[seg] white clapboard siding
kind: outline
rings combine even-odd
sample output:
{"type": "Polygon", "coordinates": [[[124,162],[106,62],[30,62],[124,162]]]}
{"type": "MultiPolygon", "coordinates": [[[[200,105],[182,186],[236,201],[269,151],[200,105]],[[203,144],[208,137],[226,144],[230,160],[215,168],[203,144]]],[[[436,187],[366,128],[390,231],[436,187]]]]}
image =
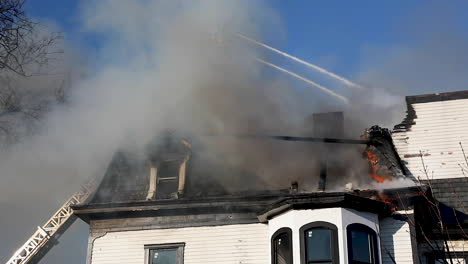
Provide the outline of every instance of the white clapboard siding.
{"type": "Polygon", "coordinates": [[[415,124],[410,127],[407,131],[393,133],[393,140],[401,159],[405,162],[409,172],[414,176],[422,179],[426,179],[420,155],[420,150],[423,154],[423,161],[427,167],[428,173],[430,178],[437,179],[463,177],[460,164],[466,168],[466,163],[459,142],[461,142],[468,152],[468,99],[452,100],[412,104],[416,113],[415,124]]]}
{"type": "Polygon", "coordinates": [[[405,263],[412,264],[413,262],[413,254],[411,240],[410,227],[408,223],[404,221],[398,220],[391,218],[384,218],[380,223],[380,231],[382,262],[384,264],[394,264],[392,263],[405,264],[405,263]],[[394,262],[390,256],[396,261],[394,262]]]}
{"type": "Polygon", "coordinates": [[[93,264],[143,264],[145,255],[144,246],[150,244],[185,243],[184,256],[184,264],[215,263],[237,264],[241,263],[246,264],[263,264],[268,262],[269,252],[268,226],[263,224],[244,224],[240,225],[229,225],[205,227],[195,227],[130,231],[114,232],[110,232],[94,241],[91,262],[93,264]]]}

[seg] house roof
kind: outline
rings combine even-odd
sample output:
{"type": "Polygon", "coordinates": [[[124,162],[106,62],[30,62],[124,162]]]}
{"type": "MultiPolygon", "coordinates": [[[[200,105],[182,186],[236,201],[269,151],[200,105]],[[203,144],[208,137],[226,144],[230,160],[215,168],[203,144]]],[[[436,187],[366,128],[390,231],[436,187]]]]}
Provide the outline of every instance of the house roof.
{"type": "Polygon", "coordinates": [[[278,214],[290,209],[313,209],[339,207],[354,209],[360,211],[371,212],[383,216],[391,214],[392,210],[392,205],[388,203],[375,200],[374,197],[362,197],[370,193],[362,193],[360,197],[358,192],[353,193],[339,192],[322,192],[294,194],[283,191],[275,191],[273,192],[254,193],[239,195],[227,195],[215,197],[209,197],[190,199],[157,200],[153,201],[124,203],[100,204],[93,204],[77,205],[73,206],[74,213],[87,222],[91,219],[131,217],[166,216],[179,215],[214,214],[228,213],[233,214],[252,214],[257,215],[258,221],[264,222],[278,214]]]}
{"type": "Polygon", "coordinates": [[[459,91],[440,93],[427,94],[408,96],[406,98],[406,102],[410,104],[431,102],[444,101],[462,99],[468,99],[468,90],[461,90],[463,91],[459,91]]]}
{"type": "Polygon", "coordinates": [[[392,135],[395,146],[402,160],[407,175],[422,179],[440,179],[464,177],[460,166],[467,167],[464,148],[468,145],[468,124],[467,120],[468,112],[468,90],[464,91],[434,94],[411,96],[406,98],[408,106],[407,115],[401,124],[395,126],[392,135]]]}
{"type": "Polygon", "coordinates": [[[432,195],[440,202],[465,214],[468,214],[468,177],[458,177],[460,178],[437,179],[430,180],[428,183],[432,192],[432,195]]]}
{"type": "Polygon", "coordinates": [[[313,209],[339,207],[346,208],[375,213],[382,216],[389,215],[392,211],[392,205],[388,203],[371,199],[350,193],[342,192],[337,192],[333,193],[314,193],[293,195],[277,201],[269,206],[259,213],[259,217],[260,221],[266,221],[286,211],[294,209],[295,210],[313,209]]]}
{"type": "MultiPolygon", "coordinates": [[[[276,192],[290,188],[291,182],[273,187],[263,178],[258,176],[244,168],[226,167],[225,159],[216,156],[208,158],[198,156],[196,146],[191,150],[183,196],[184,200],[207,197],[238,196],[245,196],[253,193],[276,192]]],[[[111,162],[97,189],[87,204],[103,204],[140,203],[148,203],[147,199],[150,181],[148,160],[156,159],[169,153],[184,153],[188,150],[176,145],[176,150],[168,150],[169,146],[153,145],[149,154],[137,154],[133,152],[117,152],[111,162]]],[[[402,169],[399,158],[394,148],[389,131],[378,127],[373,127],[368,132],[368,138],[360,140],[343,140],[323,139],[327,142],[333,142],[336,147],[346,148],[361,144],[362,148],[366,147],[378,156],[379,169],[391,177],[403,177],[402,169]]],[[[313,138],[277,137],[274,140],[312,140],[316,142],[321,139],[313,138]]]]}
{"type": "MultiPolygon", "coordinates": [[[[267,190],[260,187],[265,185],[262,179],[253,175],[249,172],[241,169],[231,168],[224,168],[218,160],[207,160],[194,154],[190,158],[187,170],[187,174],[183,196],[186,200],[207,197],[219,197],[227,195],[235,195],[241,193],[248,193],[253,189],[257,194],[267,190]],[[235,177],[236,180],[229,186],[231,190],[227,190],[226,186],[235,177]]],[[[121,152],[117,152],[108,169],[96,191],[88,203],[90,204],[135,203],[146,202],[150,183],[149,170],[149,165],[145,157],[136,157],[133,153],[121,152]]]]}
{"type": "Polygon", "coordinates": [[[402,122],[394,126],[394,132],[403,132],[411,130],[411,127],[416,123],[415,121],[418,117],[414,106],[415,104],[439,102],[457,100],[468,99],[468,90],[459,91],[442,93],[424,94],[420,95],[406,96],[405,99],[407,107],[407,114],[405,118],[404,118],[402,122]]]}
{"type": "MultiPolygon", "coordinates": [[[[152,146],[152,149],[160,149],[156,152],[150,152],[150,154],[138,155],[132,152],[120,152],[116,153],[95,193],[85,204],[74,206],[74,213],[86,221],[93,219],[123,217],[135,217],[198,214],[222,214],[239,213],[255,219],[257,215],[262,222],[277,211],[287,208],[300,209],[309,209],[329,207],[344,207],[376,213],[380,215],[387,214],[392,207],[399,206],[380,202],[385,200],[378,191],[319,192],[295,190],[290,185],[282,188],[267,188],[264,180],[245,170],[232,168],[227,170],[216,160],[207,160],[196,155],[196,150],[192,149],[187,174],[185,188],[183,195],[169,199],[147,199],[150,181],[148,159],[152,159],[159,155],[165,155],[159,146],[152,146]],[[230,186],[226,189],[226,179],[234,178],[237,186],[230,186]]],[[[362,144],[378,156],[380,167],[397,178],[403,176],[398,157],[393,147],[389,131],[378,127],[374,127],[368,131],[368,137],[355,142],[362,144]]]]}

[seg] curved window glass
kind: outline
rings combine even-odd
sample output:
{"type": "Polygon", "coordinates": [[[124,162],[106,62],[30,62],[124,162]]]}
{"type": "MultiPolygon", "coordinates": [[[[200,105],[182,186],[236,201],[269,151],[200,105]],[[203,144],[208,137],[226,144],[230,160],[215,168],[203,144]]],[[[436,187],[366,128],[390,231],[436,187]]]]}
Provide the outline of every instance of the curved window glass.
{"type": "Polygon", "coordinates": [[[335,225],[325,222],[313,222],[300,228],[301,240],[301,263],[306,264],[312,264],[316,263],[325,264],[339,264],[338,251],[337,229],[335,225]]]}
{"type": "Polygon", "coordinates": [[[360,224],[352,224],[347,227],[348,252],[349,264],[375,264],[379,263],[378,247],[377,240],[377,236],[374,230],[364,225],[360,224]]]}
{"type": "Polygon", "coordinates": [[[272,244],[272,264],[293,264],[292,257],[292,233],[290,228],[281,228],[273,234],[271,242],[272,244]]]}

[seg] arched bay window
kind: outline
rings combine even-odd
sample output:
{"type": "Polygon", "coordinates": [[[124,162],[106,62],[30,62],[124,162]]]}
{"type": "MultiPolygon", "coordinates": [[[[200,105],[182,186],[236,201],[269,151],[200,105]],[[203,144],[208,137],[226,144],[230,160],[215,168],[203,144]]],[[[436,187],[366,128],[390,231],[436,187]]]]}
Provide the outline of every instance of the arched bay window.
{"type": "Polygon", "coordinates": [[[301,260],[301,264],[339,264],[338,242],[337,227],[331,223],[325,222],[315,222],[304,225],[300,228],[301,260]]]}
{"type": "Polygon", "coordinates": [[[377,236],[375,231],[369,227],[362,224],[352,224],[347,226],[347,234],[348,254],[349,264],[378,264],[379,262],[377,236]]]}
{"type": "Polygon", "coordinates": [[[271,241],[272,249],[272,264],[293,264],[292,249],[292,232],[290,228],[281,228],[273,234],[271,241]]]}

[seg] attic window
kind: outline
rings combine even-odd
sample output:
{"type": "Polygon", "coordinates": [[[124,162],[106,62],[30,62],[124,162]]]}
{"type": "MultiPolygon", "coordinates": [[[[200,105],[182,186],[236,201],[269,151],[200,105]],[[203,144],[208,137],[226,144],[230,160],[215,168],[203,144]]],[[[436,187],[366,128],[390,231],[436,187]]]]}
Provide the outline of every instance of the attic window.
{"type": "Polygon", "coordinates": [[[176,198],[184,193],[185,183],[185,176],[187,165],[188,155],[186,159],[180,160],[181,159],[173,160],[168,160],[155,164],[152,163],[150,167],[149,179],[149,183],[148,194],[146,198],[148,200],[155,199],[153,198],[162,199],[176,198]]]}
{"type": "Polygon", "coordinates": [[[172,160],[166,161],[160,163],[158,167],[157,183],[157,198],[170,198],[178,192],[179,182],[179,173],[181,168],[181,162],[177,160],[172,160]]]}
{"type": "Polygon", "coordinates": [[[164,199],[177,198],[184,193],[187,163],[190,158],[191,152],[191,145],[185,140],[178,141],[170,140],[166,140],[166,144],[159,147],[156,152],[149,155],[149,161],[150,165],[149,172],[149,182],[148,193],[146,198],[147,200],[158,199],[164,199]]]}
{"type": "Polygon", "coordinates": [[[150,200],[155,198],[162,199],[176,198],[183,193],[185,185],[185,181],[186,165],[187,159],[181,160],[168,160],[161,162],[157,164],[151,164],[150,168],[149,179],[150,177],[149,183],[148,194],[146,199],[150,200]]]}

